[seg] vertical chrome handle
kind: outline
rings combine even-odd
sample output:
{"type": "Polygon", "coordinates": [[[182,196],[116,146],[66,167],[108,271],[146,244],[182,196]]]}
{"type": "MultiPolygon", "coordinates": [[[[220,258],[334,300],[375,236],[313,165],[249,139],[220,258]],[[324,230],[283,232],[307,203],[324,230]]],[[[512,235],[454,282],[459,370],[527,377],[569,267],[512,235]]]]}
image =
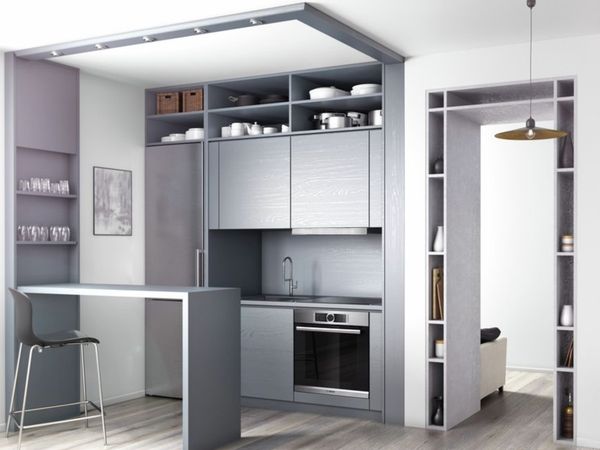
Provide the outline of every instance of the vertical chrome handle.
{"type": "Polygon", "coordinates": [[[196,288],[201,286],[201,282],[200,269],[201,263],[200,261],[202,252],[200,249],[196,249],[195,258],[195,284],[196,288]]]}

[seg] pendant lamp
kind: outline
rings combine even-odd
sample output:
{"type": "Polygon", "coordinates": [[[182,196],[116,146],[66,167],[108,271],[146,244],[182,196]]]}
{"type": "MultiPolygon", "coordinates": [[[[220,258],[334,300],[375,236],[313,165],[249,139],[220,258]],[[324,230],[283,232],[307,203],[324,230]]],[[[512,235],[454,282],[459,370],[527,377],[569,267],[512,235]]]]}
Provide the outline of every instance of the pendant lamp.
{"type": "Polygon", "coordinates": [[[536,0],[526,0],[526,3],[530,10],[529,47],[529,82],[530,88],[529,111],[529,117],[525,123],[525,127],[498,133],[494,136],[497,138],[511,140],[536,140],[562,138],[568,134],[565,131],[549,129],[537,127],[535,121],[532,116],[533,87],[532,82],[532,17],[533,9],[536,4],[536,0]]]}

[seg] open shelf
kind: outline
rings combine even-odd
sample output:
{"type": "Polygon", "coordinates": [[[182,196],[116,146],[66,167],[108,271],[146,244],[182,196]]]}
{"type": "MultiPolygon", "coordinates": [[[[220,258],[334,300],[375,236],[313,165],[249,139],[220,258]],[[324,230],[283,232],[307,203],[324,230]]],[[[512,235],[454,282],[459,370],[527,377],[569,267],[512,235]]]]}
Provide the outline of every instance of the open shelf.
{"type": "Polygon", "coordinates": [[[205,140],[202,139],[198,140],[183,140],[179,141],[163,142],[154,142],[146,144],[146,145],[151,147],[154,146],[164,146],[181,144],[198,143],[202,142],[205,140]]]}
{"type": "Polygon", "coordinates": [[[75,241],[16,241],[17,245],[30,246],[72,246],[77,244],[77,242],[75,241]]]}
{"type": "Polygon", "coordinates": [[[315,112],[342,112],[355,111],[367,113],[372,110],[382,109],[382,93],[361,95],[352,96],[354,95],[323,99],[294,101],[291,105],[302,107],[315,112]]]}
{"type": "Polygon", "coordinates": [[[38,192],[24,191],[16,191],[17,196],[34,197],[59,198],[64,199],[76,199],[78,195],[72,194],[58,194],[38,192]]]}
{"type": "Polygon", "coordinates": [[[443,364],[445,360],[443,359],[445,358],[440,358],[433,357],[428,359],[428,361],[431,363],[443,364]]]}
{"type": "Polygon", "coordinates": [[[199,111],[195,112],[185,112],[165,114],[158,114],[146,116],[148,120],[159,121],[175,124],[181,124],[186,125],[192,127],[202,127],[204,120],[204,111],[199,111]]]}
{"type": "Polygon", "coordinates": [[[244,106],[236,106],[217,109],[209,110],[209,114],[216,114],[240,121],[249,122],[259,122],[260,124],[289,123],[289,106],[286,101],[285,103],[279,103],[263,104],[244,106]]]}

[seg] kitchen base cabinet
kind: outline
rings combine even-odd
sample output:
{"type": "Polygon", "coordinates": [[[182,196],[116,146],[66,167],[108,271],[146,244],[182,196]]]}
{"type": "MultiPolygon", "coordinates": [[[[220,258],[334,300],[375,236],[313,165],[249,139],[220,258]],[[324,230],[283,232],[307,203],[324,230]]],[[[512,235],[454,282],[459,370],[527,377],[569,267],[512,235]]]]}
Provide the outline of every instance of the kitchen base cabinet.
{"type": "Polygon", "coordinates": [[[293,309],[281,308],[241,307],[241,396],[275,400],[294,401],[293,387],[294,380],[293,361],[293,309]]]}

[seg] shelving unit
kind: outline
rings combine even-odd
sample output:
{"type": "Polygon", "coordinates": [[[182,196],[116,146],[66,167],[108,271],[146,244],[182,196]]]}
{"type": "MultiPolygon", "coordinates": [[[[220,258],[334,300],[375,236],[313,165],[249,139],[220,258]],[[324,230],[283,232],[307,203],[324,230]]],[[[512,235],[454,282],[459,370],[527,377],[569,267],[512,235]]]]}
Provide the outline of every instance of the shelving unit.
{"type": "MultiPolygon", "coordinates": [[[[480,125],[522,120],[529,112],[529,83],[516,83],[508,85],[479,87],[466,89],[433,91],[427,94],[428,103],[427,124],[428,135],[427,218],[427,344],[427,390],[428,400],[427,419],[430,429],[448,429],[467,418],[479,408],[479,238],[479,197],[472,192],[479,192],[480,125]],[[441,266],[444,270],[444,320],[432,320],[432,269],[441,266]],[[434,397],[444,394],[444,423],[442,427],[432,425],[434,397]],[[431,251],[436,228],[439,224],[444,226],[446,244],[443,252],[431,251]],[[442,336],[445,342],[445,358],[440,361],[432,357],[433,342],[442,336]],[[443,157],[444,169],[442,174],[433,173],[433,162],[443,157]],[[466,328],[472,334],[472,340],[468,339],[466,328]],[[470,388],[465,381],[472,383],[476,388],[470,388]],[[468,380],[475,371],[477,376],[468,380]]],[[[573,393],[574,415],[574,437],[576,433],[577,390],[575,385],[577,366],[576,317],[576,292],[575,273],[577,253],[560,251],[561,235],[574,235],[576,240],[576,164],[565,166],[561,164],[561,141],[556,141],[555,187],[556,209],[556,263],[555,337],[554,437],[557,442],[575,445],[574,439],[565,437],[562,431],[563,412],[567,403],[567,392],[573,393]],[[575,320],[573,326],[560,326],[560,316],[563,305],[573,305],[575,320]],[[573,341],[573,367],[565,365],[566,356],[573,341]]],[[[533,114],[537,120],[554,120],[557,128],[568,131],[572,137],[576,163],[575,114],[575,79],[556,79],[533,82],[533,114]]]]}
{"type": "Polygon", "coordinates": [[[564,166],[561,155],[563,140],[556,141],[556,176],[555,180],[556,202],[556,242],[557,248],[556,269],[555,332],[556,340],[555,344],[556,352],[554,407],[554,434],[557,442],[575,445],[573,437],[565,436],[563,428],[564,410],[567,404],[568,392],[572,395],[575,414],[573,420],[573,436],[576,436],[577,424],[576,408],[577,404],[576,385],[577,352],[576,329],[576,285],[575,278],[577,241],[575,241],[575,252],[561,252],[561,236],[568,234],[577,238],[576,228],[576,166],[575,101],[575,79],[559,79],[554,81],[555,95],[555,122],[557,127],[570,133],[573,144],[573,165],[564,166]],[[566,305],[573,306],[574,321],[572,326],[562,326],[560,322],[562,308],[566,305]],[[573,357],[570,366],[565,365],[567,354],[571,345],[573,357]]]}
{"type": "Polygon", "coordinates": [[[310,133],[322,133],[360,129],[381,129],[381,125],[328,130],[314,130],[313,115],[325,112],[345,112],[354,111],[366,113],[373,110],[382,109],[383,93],[314,100],[309,99],[309,90],[318,87],[334,85],[339,88],[350,91],[353,85],[365,83],[382,83],[383,66],[379,62],[327,69],[306,71],[272,76],[222,81],[211,83],[151,89],[146,91],[146,145],[151,146],[176,144],[189,141],[161,143],[160,138],[172,133],[183,133],[190,127],[204,127],[207,141],[220,140],[247,139],[310,133]],[[204,111],[188,113],[156,114],[156,96],[158,92],[178,91],[191,89],[204,88],[204,111]],[[290,133],[278,133],[271,135],[245,136],[221,138],[221,127],[229,125],[233,122],[256,122],[264,126],[275,126],[280,128],[282,124],[289,124],[290,133]],[[258,97],[274,94],[282,95],[289,100],[280,102],[236,107],[229,97],[236,97],[241,94],[252,94],[258,97]]]}

